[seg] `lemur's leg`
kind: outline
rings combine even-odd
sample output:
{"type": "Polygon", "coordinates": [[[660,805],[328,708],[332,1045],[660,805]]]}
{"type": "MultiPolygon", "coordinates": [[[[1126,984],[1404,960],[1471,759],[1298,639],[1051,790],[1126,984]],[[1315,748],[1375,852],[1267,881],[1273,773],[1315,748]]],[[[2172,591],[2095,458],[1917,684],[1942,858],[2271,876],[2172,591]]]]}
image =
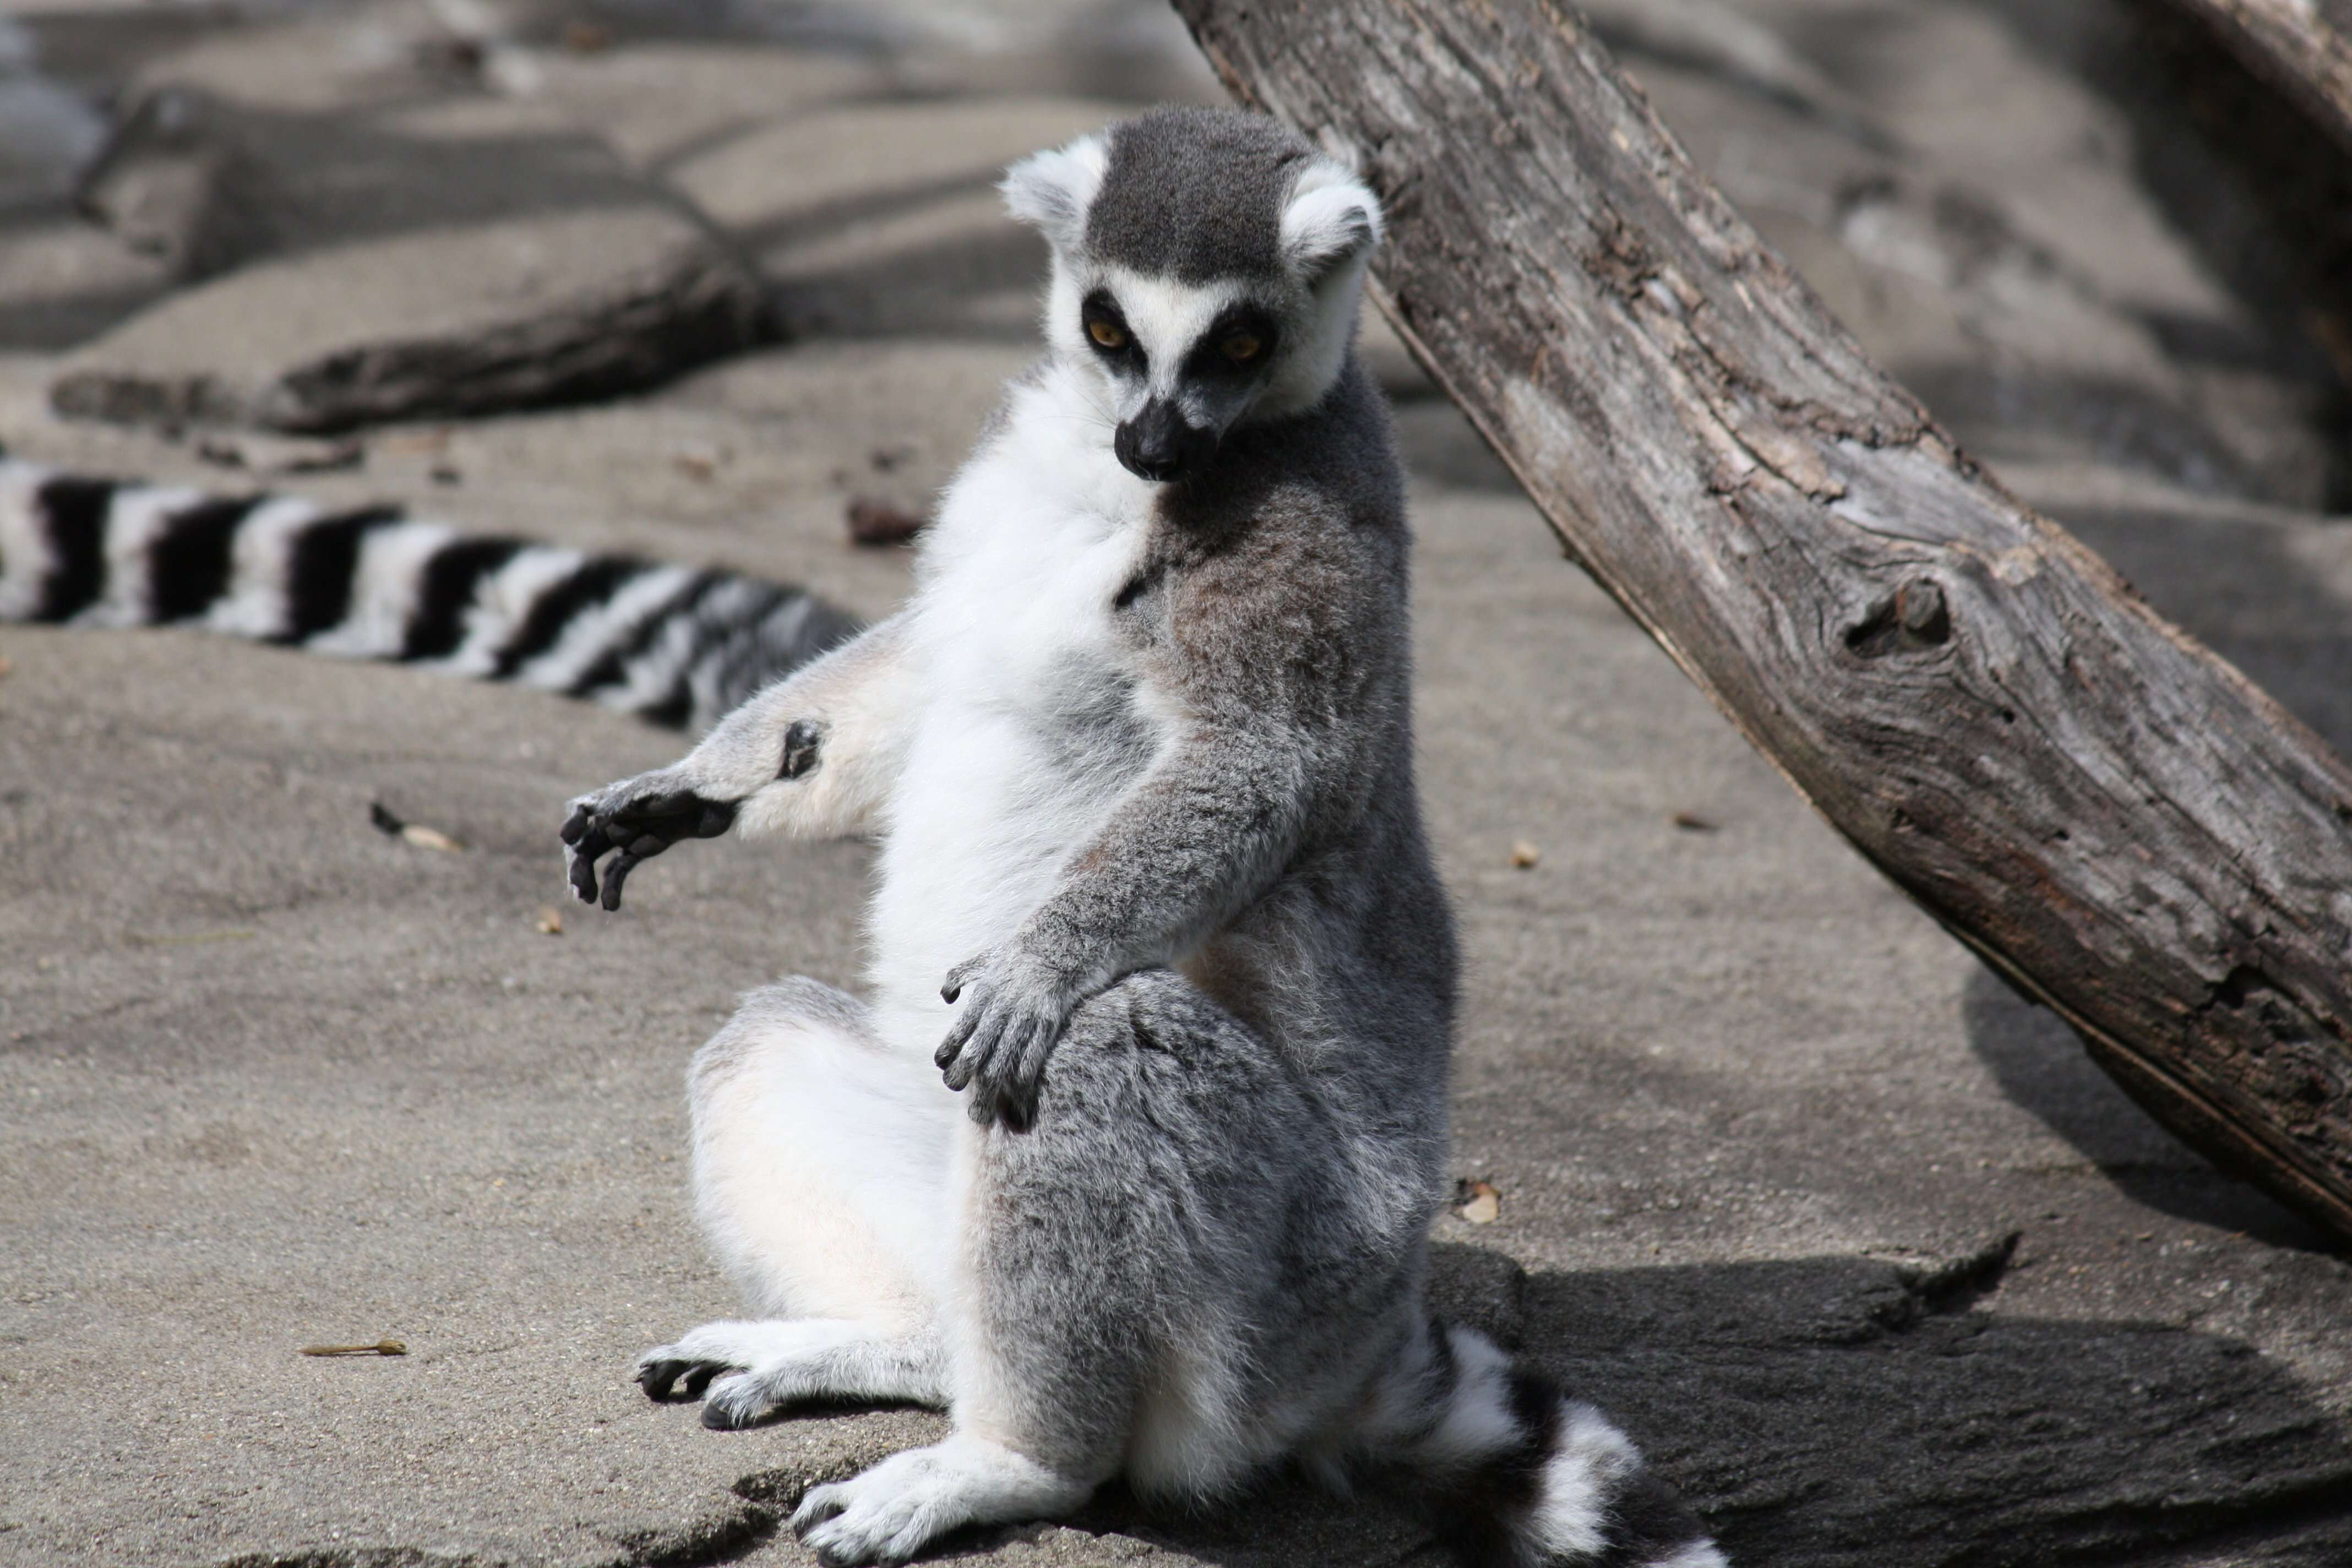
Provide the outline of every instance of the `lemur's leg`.
{"type": "Polygon", "coordinates": [[[636,865],[684,839],[714,837],[738,827],[744,836],[842,837],[869,828],[901,766],[917,691],[906,615],[884,622],[748,700],[719,722],[688,755],[673,764],[574,797],[561,832],[571,885],[582,901],[597,901],[600,858],[613,854],[603,870],[603,907],[617,909],[623,882],[636,865]]]}
{"type": "Polygon", "coordinates": [[[1340,1163],[1300,1084],[1260,1038],[1177,974],[1157,969],[1129,975],[1077,1008],[1025,1129],[966,1127],[959,1135],[954,1311],[950,1326],[956,1434],[944,1444],[899,1456],[850,1480],[811,1489],[792,1523],[827,1563],[898,1563],[958,1526],[1061,1516],[1122,1468],[1145,1490],[1210,1494],[1280,1452],[1299,1426],[1265,1414],[1300,1368],[1287,1325],[1316,1320],[1346,1340],[1349,1316],[1318,1318],[1329,1287],[1309,1247],[1285,1249],[1301,1223],[1343,1230],[1351,1223],[1320,1173],[1340,1163]]]}
{"type": "Polygon", "coordinates": [[[939,1305],[950,1268],[947,1218],[950,1142],[958,1115],[920,1059],[889,1052],[876,1037],[862,1003],[816,982],[798,978],[751,994],[731,1021],[696,1055],[689,1079],[697,1210],[720,1259],[766,1321],[712,1322],[643,1356],[636,1374],[653,1398],[696,1397],[709,1385],[704,1421],[716,1427],[748,1425],[793,1402],[829,1397],[945,1404],[948,1393],[939,1340],[939,1305]]]}

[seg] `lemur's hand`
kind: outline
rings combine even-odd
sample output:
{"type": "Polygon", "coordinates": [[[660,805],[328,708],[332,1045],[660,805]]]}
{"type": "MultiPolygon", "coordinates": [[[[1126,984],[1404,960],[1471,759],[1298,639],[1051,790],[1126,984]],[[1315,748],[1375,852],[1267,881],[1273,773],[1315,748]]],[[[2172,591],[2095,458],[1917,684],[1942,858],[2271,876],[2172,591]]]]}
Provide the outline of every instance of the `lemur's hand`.
{"type": "Polygon", "coordinates": [[[709,799],[682,785],[675,770],[664,769],[620,781],[573,799],[559,835],[566,847],[568,879],[575,896],[585,904],[598,902],[597,861],[610,851],[619,851],[606,867],[602,893],[602,907],[608,911],[618,910],[625,879],[640,863],[684,839],[715,837],[730,830],[738,810],[734,803],[709,799]]]}
{"type": "Polygon", "coordinates": [[[1021,952],[1017,942],[959,964],[948,974],[940,994],[951,1004],[969,992],[971,999],[934,1056],[949,1089],[971,1089],[968,1114],[983,1126],[1000,1118],[1015,1131],[1032,1124],[1045,1064],[1066,1026],[1076,1000],[1066,983],[1048,967],[1021,952]]]}

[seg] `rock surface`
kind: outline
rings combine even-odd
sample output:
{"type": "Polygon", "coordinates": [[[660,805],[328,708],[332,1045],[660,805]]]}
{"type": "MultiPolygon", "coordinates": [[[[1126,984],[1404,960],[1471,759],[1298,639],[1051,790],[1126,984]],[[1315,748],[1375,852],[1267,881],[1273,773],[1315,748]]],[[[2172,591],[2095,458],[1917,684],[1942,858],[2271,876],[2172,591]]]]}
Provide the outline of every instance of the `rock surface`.
{"type": "Polygon", "coordinates": [[[431,52],[434,37],[404,9],[388,6],[236,28],[144,63],[126,121],[89,179],[84,200],[136,249],[158,254],[174,273],[210,280],[143,311],[70,356],[53,384],[53,405],[67,417],[146,424],[247,423],[281,431],[325,432],[407,418],[452,417],[606,397],[640,389],[761,341],[772,327],[764,288],[705,221],[668,192],[635,175],[603,141],[542,104],[495,97],[431,52]]]}
{"type": "MultiPolygon", "coordinates": [[[[867,848],[688,847],[643,874],[618,918],[563,907],[551,829],[568,794],[673,756],[674,739],[576,703],[178,633],[0,632],[0,1563],[803,1563],[774,1524],[802,1489],[940,1429],[919,1412],[822,1415],[723,1436],[642,1399],[626,1375],[638,1350],[735,1307],[684,1205],[682,1066],[743,988],[793,971],[854,983],[867,848]],[[370,826],[375,803],[467,846],[436,854],[370,826]],[[407,1357],[320,1360],[299,1347],[391,1335],[407,1357]]],[[[2153,1128],[2080,1053],[1846,852],[1600,594],[1558,559],[1535,515],[1447,405],[1409,395],[1398,411],[1415,479],[1423,792],[1471,959],[1455,1089],[1456,1173],[1498,1190],[1496,1221],[1438,1220],[1437,1294],[1617,1413],[1747,1563],[2337,1568],[2352,1556],[2352,1265],[2153,1128]]],[[[1776,47],[1699,56],[1662,24],[1622,41],[1665,116],[1880,355],[1958,411],[1969,447],[2339,745],[2352,744],[2352,538],[2312,500],[2331,437],[2296,401],[2320,385],[2139,172],[2147,132],[2098,82],[2116,61],[1963,0],[1846,6],[1744,0],[1737,15],[1776,47]],[[2268,458],[2231,421],[2268,423],[2268,458]]],[[[919,510],[1028,352],[1016,231],[985,227],[985,160],[1118,107],[1099,78],[908,92],[899,56],[845,58],[724,33],[641,37],[614,8],[612,43],[581,54],[537,22],[499,68],[537,71],[541,141],[745,236],[774,219],[773,278],[833,282],[803,342],[740,354],[630,401],[365,434],[358,465],[272,480],[338,504],[392,494],[465,523],[785,576],[870,616],[908,591],[906,553],[845,546],[844,505],[866,493],[919,510]],[[784,132],[798,114],[861,159],[872,209],[784,132]],[[767,151],[730,167],[737,132],[767,151]]],[[[1108,1495],[1076,1521],[958,1544],[1005,1564],[1434,1564],[1430,1546],[1385,1512],[1283,1483],[1222,1513],[1171,1521],[1108,1495]]],[[[82,3],[27,23],[64,80],[143,82],[165,63],[225,99],[279,80],[322,144],[378,126],[331,30],[174,24],[82,3]]],[[[219,487],[235,479],[191,442],[51,415],[47,390],[74,354],[13,247],[68,232],[36,207],[0,218],[0,442],[42,459],[219,487]]],[[[269,268],[402,243],[517,279],[465,236],[521,214],[376,228],[359,200],[269,268]]],[[[227,374],[280,306],[258,289],[198,337],[124,367],[227,374]]],[[[452,125],[516,109],[472,84],[434,109],[452,125]]],[[[404,38],[410,14],[362,5],[337,13],[404,38]]],[[[413,85],[406,48],[362,56],[413,85]]]]}

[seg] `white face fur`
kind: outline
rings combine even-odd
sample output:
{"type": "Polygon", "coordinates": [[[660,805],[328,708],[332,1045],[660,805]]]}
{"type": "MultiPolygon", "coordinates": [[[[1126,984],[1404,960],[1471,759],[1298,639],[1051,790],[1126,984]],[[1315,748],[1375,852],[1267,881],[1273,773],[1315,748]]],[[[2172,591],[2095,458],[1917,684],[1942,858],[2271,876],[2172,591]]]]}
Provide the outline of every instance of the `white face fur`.
{"type": "Polygon", "coordinates": [[[1011,212],[1044,231],[1054,252],[1045,324],[1048,346],[1065,362],[1087,369],[1116,428],[1114,445],[1120,461],[1147,480],[1173,479],[1197,470],[1235,426],[1303,412],[1319,402],[1338,377],[1353,341],[1361,280],[1382,221],[1377,197],[1347,169],[1326,157],[1306,163],[1281,205],[1277,273],[1194,280],[1141,273],[1093,254],[1086,243],[1087,215],[1108,168],[1108,142],[1097,134],[1014,164],[1002,186],[1011,212]]]}

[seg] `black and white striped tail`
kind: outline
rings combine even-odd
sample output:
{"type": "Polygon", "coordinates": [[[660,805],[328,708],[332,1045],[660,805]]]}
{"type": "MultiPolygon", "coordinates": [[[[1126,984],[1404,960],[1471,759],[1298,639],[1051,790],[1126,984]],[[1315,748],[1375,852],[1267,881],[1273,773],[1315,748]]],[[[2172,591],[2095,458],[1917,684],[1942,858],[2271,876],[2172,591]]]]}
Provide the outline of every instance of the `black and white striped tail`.
{"type": "Polygon", "coordinates": [[[0,456],[0,619],[117,627],[180,623],[343,657],[402,660],[480,679],[505,679],[595,701],[673,726],[704,726],[772,680],[853,635],[856,621],[803,590],[719,570],[698,570],[461,531],[388,507],[334,512],[291,496],[228,496],[70,475],[0,456]]]}
{"type": "Polygon", "coordinates": [[[1378,1450],[1385,1466],[1402,1469],[1441,1542],[1465,1568],[1727,1568],[1726,1560],[1670,1485],[1647,1468],[1629,1438],[1593,1406],[1570,1398],[1543,1376],[1516,1365],[1494,1342],[1471,1329],[1432,1322],[1401,1357],[1382,1389],[1378,1450]]]}

